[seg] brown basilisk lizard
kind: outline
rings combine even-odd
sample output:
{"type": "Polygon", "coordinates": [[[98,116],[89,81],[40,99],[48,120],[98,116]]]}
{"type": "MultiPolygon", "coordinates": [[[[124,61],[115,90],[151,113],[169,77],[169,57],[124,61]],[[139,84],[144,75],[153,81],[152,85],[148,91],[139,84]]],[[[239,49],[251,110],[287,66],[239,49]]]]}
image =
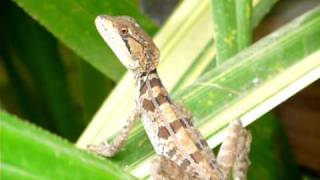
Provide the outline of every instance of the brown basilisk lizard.
{"type": "Polygon", "coordinates": [[[136,107],[131,116],[127,119],[127,123],[111,144],[103,143],[99,145],[89,145],[88,149],[104,156],[110,157],[115,155],[121,148],[127,139],[130,131],[137,120],[141,117],[145,129],[157,155],[157,157],[152,161],[151,175],[153,179],[185,179],[224,180],[229,179],[232,170],[234,179],[246,179],[246,175],[249,164],[248,154],[250,149],[251,137],[250,133],[242,127],[240,120],[233,121],[229,126],[229,134],[221,147],[219,154],[216,159],[207,143],[192,123],[190,114],[185,109],[174,103],[170,98],[158,75],[157,70],[160,54],[158,49],[151,39],[140,27],[134,19],[126,16],[109,16],[103,15],[97,17],[95,23],[100,34],[126,68],[134,74],[137,90],[136,107]]]}

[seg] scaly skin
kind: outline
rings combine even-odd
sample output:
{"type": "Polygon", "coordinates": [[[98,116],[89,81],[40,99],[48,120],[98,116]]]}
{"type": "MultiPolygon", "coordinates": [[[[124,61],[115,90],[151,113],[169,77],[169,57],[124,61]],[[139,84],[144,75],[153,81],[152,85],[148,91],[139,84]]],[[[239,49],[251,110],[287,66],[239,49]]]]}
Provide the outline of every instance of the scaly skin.
{"type": "Polygon", "coordinates": [[[166,89],[162,84],[157,72],[157,67],[159,60],[159,51],[151,39],[140,27],[133,18],[125,16],[98,16],[96,20],[97,29],[107,43],[127,69],[133,73],[135,78],[138,91],[136,101],[136,109],[127,121],[127,125],[114,141],[113,144],[91,145],[87,148],[102,155],[110,157],[117,153],[127,139],[130,130],[138,118],[142,116],[143,125],[154,148],[158,156],[153,162],[153,167],[151,173],[153,179],[211,179],[217,180],[228,179],[232,166],[234,173],[234,179],[246,179],[246,174],[249,164],[248,155],[250,147],[251,137],[249,133],[242,127],[241,122],[237,120],[231,123],[229,135],[223,144],[216,160],[210,148],[199,132],[194,126],[191,121],[191,117],[171,100],[166,89]]]}

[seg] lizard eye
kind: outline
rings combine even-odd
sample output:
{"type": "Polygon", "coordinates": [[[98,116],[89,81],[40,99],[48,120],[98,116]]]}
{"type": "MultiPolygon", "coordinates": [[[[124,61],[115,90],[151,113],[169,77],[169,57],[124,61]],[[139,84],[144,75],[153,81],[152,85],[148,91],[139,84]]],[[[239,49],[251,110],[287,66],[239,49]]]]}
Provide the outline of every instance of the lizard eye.
{"type": "Polygon", "coordinates": [[[126,28],[121,28],[120,30],[122,34],[127,34],[128,33],[128,29],[126,28]]]}

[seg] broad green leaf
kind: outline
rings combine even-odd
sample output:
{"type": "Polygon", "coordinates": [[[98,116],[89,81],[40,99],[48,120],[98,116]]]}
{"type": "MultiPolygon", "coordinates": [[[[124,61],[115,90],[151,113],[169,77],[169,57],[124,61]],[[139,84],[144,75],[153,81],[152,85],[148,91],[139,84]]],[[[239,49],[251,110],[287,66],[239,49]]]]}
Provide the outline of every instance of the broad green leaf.
{"type": "MultiPolygon", "coordinates": [[[[188,88],[182,91],[176,92],[173,96],[175,99],[182,100],[193,113],[195,122],[201,131],[208,139],[210,146],[214,147],[221,142],[225,135],[225,128],[229,122],[236,118],[240,118],[246,126],[250,123],[309,84],[316,80],[320,77],[320,35],[320,8],[317,8],[312,11],[296,19],[284,27],[263,39],[217,68],[210,71],[205,74],[188,88]]],[[[125,166],[138,177],[143,177],[147,174],[146,171],[150,157],[153,153],[152,149],[140,126],[132,135],[126,147],[115,160],[122,166],[125,166]],[[140,150],[139,153],[135,152],[136,148],[140,150]]],[[[98,141],[107,136],[102,133],[86,142],[98,141]]],[[[109,126],[114,128],[110,122],[104,122],[109,126]]],[[[97,132],[102,129],[96,128],[97,132]]],[[[119,110],[123,112],[123,108],[119,110]]]]}
{"type": "Polygon", "coordinates": [[[109,161],[108,160],[104,160],[96,156],[91,155],[87,152],[77,149],[71,144],[62,139],[28,123],[22,121],[17,118],[0,110],[1,153],[0,170],[1,171],[0,176],[1,179],[39,179],[43,180],[50,179],[67,179],[71,180],[88,179],[120,179],[136,179],[124,172],[118,167],[109,161]]]}
{"type": "Polygon", "coordinates": [[[128,15],[134,17],[142,26],[146,31],[152,34],[155,32],[156,28],[154,24],[140,12],[137,9],[130,1],[126,0],[119,1],[117,0],[111,0],[105,1],[93,0],[66,0],[62,1],[56,0],[51,1],[27,0],[29,1],[21,0],[13,0],[36,20],[50,31],[55,36],[73,50],[81,57],[112,80],[116,81],[120,79],[124,72],[124,69],[117,60],[109,48],[105,44],[97,32],[94,23],[95,16],[102,14],[117,15],[128,15]]]}

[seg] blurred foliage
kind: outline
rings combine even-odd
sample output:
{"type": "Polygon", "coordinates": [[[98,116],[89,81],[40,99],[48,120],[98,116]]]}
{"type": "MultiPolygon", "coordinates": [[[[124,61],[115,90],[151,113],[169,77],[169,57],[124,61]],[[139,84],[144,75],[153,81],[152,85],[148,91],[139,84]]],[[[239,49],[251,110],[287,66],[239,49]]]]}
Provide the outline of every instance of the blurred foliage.
{"type": "Polygon", "coordinates": [[[300,174],[295,161],[292,153],[285,134],[279,121],[275,116],[269,113],[262,117],[256,122],[249,126],[249,129],[254,137],[252,143],[251,148],[250,159],[251,163],[249,172],[248,173],[248,178],[253,180],[257,179],[264,180],[289,179],[300,179],[300,174]]]}
{"type": "Polygon", "coordinates": [[[76,139],[78,135],[84,127],[84,124],[81,125],[79,114],[75,113],[75,107],[71,99],[66,80],[66,75],[64,70],[63,63],[58,51],[57,40],[35,22],[27,16],[13,4],[7,1],[2,1],[1,8],[1,52],[6,69],[10,75],[12,86],[12,89],[16,90],[17,99],[19,104],[19,109],[25,118],[30,119],[42,126],[60,134],[72,140],[76,139]]]}

